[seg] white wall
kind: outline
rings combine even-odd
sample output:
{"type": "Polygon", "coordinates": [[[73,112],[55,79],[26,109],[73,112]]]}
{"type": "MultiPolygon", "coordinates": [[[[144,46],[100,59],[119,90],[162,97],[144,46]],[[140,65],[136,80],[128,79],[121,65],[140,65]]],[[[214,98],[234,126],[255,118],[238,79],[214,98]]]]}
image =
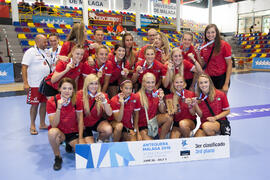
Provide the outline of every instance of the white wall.
{"type": "Polygon", "coordinates": [[[239,14],[252,12],[254,9],[254,11],[258,11],[269,10],[270,8],[270,0],[249,0],[245,1],[239,2],[239,14]]]}
{"type": "Polygon", "coordinates": [[[192,20],[198,23],[200,23],[207,24],[208,22],[208,9],[203,8],[199,8],[190,6],[186,6],[184,5],[182,9],[183,9],[183,15],[182,13],[183,17],[181,18],[188,20],[192,20]]]}
{"type": "Polygon", "coordinates": [[[212,22],[217,25],[221,33],[222,32],[236,32],[237,30],[237,5],[236,3],[232,3],[232,4],[223,5],[221,6],[217,6],[213,7],[212,18],[212,22]]]}

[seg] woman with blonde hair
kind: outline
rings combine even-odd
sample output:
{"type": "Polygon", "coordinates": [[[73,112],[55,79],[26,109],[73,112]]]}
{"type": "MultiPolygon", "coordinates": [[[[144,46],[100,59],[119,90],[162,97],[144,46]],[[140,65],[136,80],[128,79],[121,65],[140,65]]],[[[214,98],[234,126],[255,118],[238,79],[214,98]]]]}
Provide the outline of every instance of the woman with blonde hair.
{"type": "Polygon", "coordinates": [[[196,124],[196,116],[195,111],[192,105],[192,98],[196,97],[195,96],[195,93],[185,89],[186,85],[186,83],[184,79],[184,77],[179,74],[176,74],[173,79],[172,81],[171,88],[171,94],[167,95],[166,96],[166,102],[168,113],[173,119],[174,121],[173,126],[170,137],[173,138],[185,137],[189,137],[190,136],[190,132],[195,128],[196,124]]]}
{"type": "Polygon", "coordinates": [[[168,39],[164,33],[162,32],[157,32],[157,35],[153,45],[156,49],[156,54],[155,59],[159,61],[163,64],[167,64],[169,59],[170,53],[170,48],[168,39]]]}
{"type": "MultiPolygon", "coordinates": [[[[193,59],[193,55],[196,61],[198,61],[198,59],[194,46],[192,45],[193,41],[193,36],[192,32],[187,31],[183,34],[181,42],[182,44],[180,47],[180,48],[182,51],[183,58],[193,64],[195,64],[193,59]]],[[[191,71],[187,72],[186,72],[185,76],[185,80],[187,84],[186,90],[187,89],[191,89],[189,90],[194,91],[194,86],[197,78],[196,78],[197,74],[195,74],[196,76],[194,76],[193,72],[189,72],[191,71]]]]}
{"type": "Polygon", "coordinates": [[[154,138],[158,135],[158,127],[161,127],[161,131],[159,135],[159,139],[164,139],[169,131],[172,123],[172,118],[170,118],[167,114],[158,114],[158,110],[161,113],[165,113],[166,111],[166,106],[163,99],[164,97],[164,93],[162,89],[158,89],[158,90],[155,89],[156,79],[153,73],[145,73],[142,79],[142,85],[140,90],[136,93],[138,97],[139,102],[141,105],[139,113],[139,119],[137,123],[135,120],[135,128],[137,132],[137,140],[150,140],[154,138]]]}
{"type": "Polygon", "coordinates": [[[155,55],[156,49],[152,46],[147,46],[145,50],[145,60],[141,60],[137,62],[135,67],[136,71],[133,74],[132,79],[133,83],[139,82],[139,86],[141,85],[144,74],[149,72],[154,74],[155,75],[156,85],[156,89],[160,87],[162,80],[165,76],[166,72],[166,68],[165,67],[162,63],[155,59],[155,55]]]}
{"type": "Polygon", "coordinates": [[[92,131],[99,131],[98,142],[102,142],[108,139],[112,133],[112,128],[108,121],[106,120],[107,116],[112,116],[112,111],[107,94],[101,92],[101,88],[99,82],[99,78],[95,74],[91,74],[85,77],[83,89],[77,92],[77,109],[82,112],[79,115],[79,119],[83,119],[83,123],[79,124],[79,143],[94,143],[94,139],[93,136],[92,131]]]}
{"type": "Polygon", "coordinates": [[[101,86],[101,90],[102,92],[106,92],[108,88],[110,80],[112,76],[113,68],[112,62],[108,60],[109,49],[104,45],[100,45],[96,50],[95,56],[94,63],[95,64],[91,65],[87,62],[85,62],[83,67],[82,72],[83,76],[85,77],[90,74],[96,74],[99,79],[99,82],[101,86]]]}
{"type": "Polygon", "coordinates": [[[230,109],[226,94],[225,93],[221,91],[216,89],[209,75],[205,74],[201,74],[198,78],[196,94],[199,100],[197,103],[197,101],[193,101],[194,106],[197,113],[201,120],[201,128],[197,131],[195,135],[196,137],[201,136],[212,136],[220,132],[222,135],[226,135],[226,134],[230,135],[230,127],[229,122],[226,117],[230,113],[230,109]]]}
{"type": "Polygon", "coordinates": [[[175,75],[178,74],[179,74],[185,78],[186,78],[186,76],[187,72],[191,72],[198,73],[198,74],[202,73],[202,69],[199,63],[195,60],[194,56],[190,56],[191,58],[194,62],[194,64],[191,63],[183,59],[182,50],[178,48],[173,48],[173,49],[170,56],[170,60],[167,66],[167,70],[166,75],[162,82],[163,82],[163,86],[166,88],[170,87],[171,83],[172,85],[172,80],[175,75]]]}
{"type": "MultiPolygon", "coordinates": [[[[81,45],[83,47],[84,51],[82,62],[88,61],[89,59],[90,63],[92,60],[91,55],[95,54],[94,42],[87,40],[87,29],[85,28],[85,24],[82,22],[78,23],[76,23],[73,25],[71,30],[68,36],[67,35],[67,39],[64,43],[62,47],[59,55],[61,60],[65,60],[68,58],[66,58],[71,51],[73,47],[77,44],[81,45]]],[[[83,83],[83,78],[81,75],[78,84],[78,89],[82,89],[83,83]]]]}
{"type": "Polygon", "coordinates": [[[56,90],[58,88],[58,84],[62,78],[67,77],[75,80],[77,87],[78,85],[78,79],[81,74],[81,70],[83,65],[82,60],[84,52],[83,46],[79,45],[74,46],[68,56],[68,60],[66,61],[61,61],[63,60],[58,61],[58,62],[55,68],[55,71],[53,72],[49,75],[47,77],[45,80],[48,85],[52,87],[56,90]]]}

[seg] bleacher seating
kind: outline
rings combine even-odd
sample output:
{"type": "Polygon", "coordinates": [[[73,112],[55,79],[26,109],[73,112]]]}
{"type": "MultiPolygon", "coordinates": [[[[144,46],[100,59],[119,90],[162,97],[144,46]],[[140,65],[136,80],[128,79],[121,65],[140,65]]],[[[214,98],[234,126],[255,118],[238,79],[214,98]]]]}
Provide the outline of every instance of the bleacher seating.
{"type": "Polygon", "coordinates": [[[243,53],[247,54],[246,55],[245,57],[252,59],[252,58],[259,57],[263,58],[266,57],[270,57],[270,34],[264,33],[247,33],[245,34],[238,34],[234,37],[236,38],[238,42],[237,44],[243,49],[243,53]]]}

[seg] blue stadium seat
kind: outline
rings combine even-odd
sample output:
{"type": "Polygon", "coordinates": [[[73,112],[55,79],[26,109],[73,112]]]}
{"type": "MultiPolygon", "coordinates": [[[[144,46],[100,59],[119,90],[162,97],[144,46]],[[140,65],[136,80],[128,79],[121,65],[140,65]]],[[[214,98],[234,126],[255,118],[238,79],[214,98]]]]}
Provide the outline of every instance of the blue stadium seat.
{"type": "Polygon", "coordinates": [[[37,29],[35,28],[30,28],[30,31],[33,33],[37,33],[37,29]]]}
{"type": "Polygon", "coordinates": [[[17,32],[23,32],[22,28],[18,27],[16,27],[15,30],[17,32]]]}
{"type": "Polygon", "coordinates": [[[29,44],[27,40],[23,40],[19,43],[23,46],[29,46],[29,44]]]}
{"type": "Polygon", "coordinates": [[[19,22],[13,22],[13,25],[16,26],[21,26],[19,22]]]}

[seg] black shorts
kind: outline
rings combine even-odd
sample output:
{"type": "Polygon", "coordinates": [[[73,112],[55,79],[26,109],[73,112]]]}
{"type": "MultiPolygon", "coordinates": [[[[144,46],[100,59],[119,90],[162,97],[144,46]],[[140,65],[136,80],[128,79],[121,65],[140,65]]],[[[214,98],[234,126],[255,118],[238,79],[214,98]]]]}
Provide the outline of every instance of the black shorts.
{"type": "MultiPolygon", "coordinates": [[[[175,127],[179,127],[179,120],[178,122],[174,121],[173,126],[175,127]]],[[[195,125],[196,128],[197,123],[196,119],[195,121],[194,119],[193,121],[195,125]]]]}
{"type": "Polygon", "coordinates": [[[106,119],[101,118],[100,120],[96,122],[96,124],[91,127],[85,127],[85,128],[83,132],[83,137],[92,136],[93,136],[92,130],[93,131],[97,131],[97,128],[100,123],[106,119]]]}
{"type": "Polygon", "coordinates": [[[64,134],[65,136],[65,143],[68,144],[72,141],[78,138],[78,136],[79,136],[77,132],[76,133],[72,133],[64,134]]]}
{"type": "Polygon", "coordinates": [[[185,79],[186,83],[186,88],[185,89],[189,90],[190,87],[193,81],[193,79],[185,79]]]}
{"type": "Polygon", "coordinates": [[[109,83],[109,86],[119,86],[118,81],[119,80],[115,80],[113,83],[109,83]]]}
{"type": "Polygon", "coordinates": [[[149,129],[148,128],[147,126],[141,126],[143,127],[139,127],[139,131],[141,131],[145,129],[149,129]]]}
{"type": "MultiPolygon", "coordinates": [[[[222,88],[225,83],[226,77],[226,73],[222,74],[224,75],[216,76],[210,76],[216,89],[222,89],[222,88]]],[[[230,87],[230,82],[229,85],[230,87]]]]}

